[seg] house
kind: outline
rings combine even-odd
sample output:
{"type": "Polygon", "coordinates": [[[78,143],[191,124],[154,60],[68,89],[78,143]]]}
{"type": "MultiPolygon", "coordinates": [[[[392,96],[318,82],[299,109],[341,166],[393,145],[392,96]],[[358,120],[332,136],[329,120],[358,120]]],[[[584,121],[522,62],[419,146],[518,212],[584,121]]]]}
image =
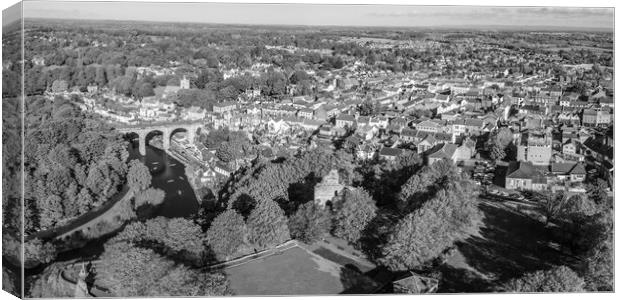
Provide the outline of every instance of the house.
{"type": "Polygon", "coordinates": [[[434,94],[436,95],[432,98],[434,102],[448,103],[450,100],[450,96],[448,95],[439,94],[434,94]]]}
{"type": "Polygon", "coordinates": [[[36,56],[31,59],[32,64],[39,66],[44,66],[45,64],[45,59],[43,57],[39,56],[36,56]]]}
{"type": "Polygon", "coordinates": [[[350,128],[354,127],[356,121],[354,116],[352,115],[346,114],[342,114],[337,117],[336,116],[335,123],[336,127],[344,128],[345,127],[350,128]]]}
{"type": "Polygon", "coordinates": [[[581,121],[578,114],[577,113],[563,112],[558,115],[558,122],[560,122],[566,125],[576,126],[580,126],[581,121]]]}
{"type": "Polygon", "coordinates": [[[437,141],[432,134],[426,134],[424,138],[417,144],[417,150],[418,154],[424,153],[434,147],[437,143],[437,141]]]}
{"type": "Polygon", "coordinates": [[[419,123],[415,126],[418,131],[428,132],[435,133],[439,131],[440,131],[439,125],[435,122],[430,120],[426,120],[419,123]]]}
{"type": "Polygon", "coordinates": [[[402,149],[397,148],[383,147],[379,152],[379,157],[382,159],[393,161],[397,158],[403,153],[402,149]]]}
{"type": "Polygon", "coordinates": [[[259,97],[261,93],[261,90],[259,89],[250,88],[245,90],[244,94],[251,99],[257,97],[259,97]]]}
{"type": "Polygon", "coordinates": [[[401,132],[400,131],[400,136],[401,140],[405,141],[410,143],[417,142],[417,139],[418,131],[413,129],[407,128],[403,128],[401,132]]]}
{"type": "Polygon", "coordinates": [[[509,165],[505,181],[505,188],[513,190],[541,190],[546,188],[546,177],[530,162],[511,162],[509,165]]]}
{"type": "Polygon", "coordinates": [[[562,153],[566,155],[570,155],[571,156],[579,154],[580,151],[579,150],[578,144],[575,140],[571,139],[568,139],[563,143],[562,148],[562,153]]]}
{"type": "Polygon", "coordinates": [[[234,172],[234,170],[223,163],[218,161],[215,165],[213,169],[215,172],[223,176],[228,177],[234,172]]]}
{"type": "Polygon", "coordinates": [[[309,120],[307,119],[303,121],[303,122],[300,126],[304,128],[305,130],[314,132],[315,131],[323,124],[323,121],[315,120],[309,120]]]}
{"type": "Polygon", "coordinates": [[[602,107],[607,107],[614,108],[613,98],[605,96],[599,99],[599,105],[602,107]]]}
{"type": "Polygon", "coordinates": [[[190,108],[185,110],[185,115],[187,119],[192,120],[200,120],[204,118],[205,118],[206,112],[202,108],[195,106],[191,106],[190,108]]]}
{"type": "Polygon", "coordinates": [[[189,89],[190,87],[190,80],[184,76],[183,77],[180,81],[180,89],[189,89]]]}
{"type": "Polygon", "coordinates": [[[438,161],[443,160],[449,160],[456,164],[457,160],[457,156],[455,154],[457,149],[457,145],[448,143],[447,143],[437,145],[428,151],[427,160],[427,165],[431,165],[438,161]]]}
{"type": "Polygon", "coordinates": [[[217,174],[212,168],[208,168],[201,174],[200,178],[200,182],[203,184],[212,184],[215,182],[217,174]]]}
{"type": "Polygon", "coordinates": [[[224,113],[232,111],[236,109],[236,103],[232,102],[220,102],[222,103],[217,103],[213,105],[213,112],[216,113],[224,113]]]}
{"type": "Polygon", "coordinates": [[[389,123],[390,126],[392,130],[396,132],[400,132],[401,130],[407,126],[408,126],[409,120],[406,119],[401,117],[396,117],[398,118],[391,119],[389,123]]]}
{"type": "Polygon", "coordinates": [[[480,119],[466,118],[461,118],[455,120],[452,125],[452,131],[455,136],[466,135],[472,134],[475,135],[479,135],[484,125],[484,121],[480,119]]]}
{"type": "Polygon", "coordinates": [[[302,109],[301,109],[297,112],[297,116],[301,118],[310,119],[312,119],[314,115],[314,111],[312,109],[304,108],[302,109]]]}
{"type": "Polygon", "coordinates": [[[340,179],[339,174],[337,169],[332,169],[327,175],[322,178],[320,182],[315,185],[314,190],[314,202],[323,208],[327,205],[331,205],[333,198],[339,195],[345,187],[345,186],[340,183],[340,179]]]}
{"type": "Polygon", "coordinates": [[[356,127],[355,133],[360,136],[364,138],[366,140],[370,140],[374,137],[376,136],[379,131],[379,130],[376,126],[364,125],[365,126],[360,126],[356,127]]]}
{"type": "Polygon", "coordinates": [[[436,279],[429,277],[422,276],[410,271],[404,278],[397,280],[393,282],[393,287],[394,293],[401,294],[412,294],[433,293],[437,291],[440,282],[436,279]]]}
{"type": "Polygon", "coordinates": [[[372,126],[376,126],[376,127],[384,129],[387,128],[388,124],[388,118],[384,117],[371,117],[369,121],[369,125],[372,126]]]}
{"type": "Polygon", "coordinates": [[[368,160],[373,158],[375,154],[375,149],[373,149],[373,147],[368,144],[362,144],[357,147],[356,154],[357,159],[362,160],[368,160]]]}
{"type": "Polygon", "coordinates": [[[551,159],[552,151],[552,139],[550,134],[539,134],[531,132],[522,134],[517,143],[517,160],[531,162],[535,165],[548,165],[551,159]]]}
{"type": "Polygon", "coordinates": [[[586,171],[585,167],[582,163],[578,162],[565,162],[563,163],[551,163],[550,168],[551,174],[555,175],[559,180],[564,181],[568,180],[571,182],[584,182],[586,175],[586,171]]]}
{"type": "Polygon", "coordinates": [[[98,86],[96,85],[92,84],[87,86],[87,92],[93,94],[91,93],[96,93],[98,90],[98,86]]]}

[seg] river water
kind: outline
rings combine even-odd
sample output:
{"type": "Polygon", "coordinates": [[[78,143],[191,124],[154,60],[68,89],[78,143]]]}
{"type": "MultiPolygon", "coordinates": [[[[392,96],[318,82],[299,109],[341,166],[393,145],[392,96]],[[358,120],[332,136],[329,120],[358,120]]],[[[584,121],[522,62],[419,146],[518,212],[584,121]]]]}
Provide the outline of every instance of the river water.
{"type": "Polygon", "coordinates": [[[199,208],[199,203],[185,173],[185,166],[180,162],[170,155],[166,154],[165,151],[147,145],[146,150],[146,157],[139,154],[137,142],[132,142],[128,148],[129,154],[129,159],[138,159],[144,163],[150,170],[153,177],[152,182],[152,187],[164,190],[166,195],[164,201],[157,211],[156,216],[162,216],[171,218],[178,217],[187,217],[197,212],[199,208]]]}

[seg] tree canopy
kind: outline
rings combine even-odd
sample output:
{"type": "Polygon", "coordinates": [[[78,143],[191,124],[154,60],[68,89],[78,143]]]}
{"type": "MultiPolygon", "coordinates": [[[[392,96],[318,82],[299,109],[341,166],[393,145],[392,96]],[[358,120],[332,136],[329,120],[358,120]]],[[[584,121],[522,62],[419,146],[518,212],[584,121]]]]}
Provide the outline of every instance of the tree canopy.
{"type": "Polygon", "coordinates": [[[179,296],[222,296],[231,294],[226,278],[221,273],[207,273],[178,264],[148,248],[137,247],[124,241],[106,245],[105,250],[101,257],[101,262],[97,268],[97,280],[110,287],[113,294],[118,297],[179,296]]]}
{"type": "Polygon", "coordinates": [[[504,290],[509,292],[526,293],[530,293],[553,292],[557,293],[564,292],[584,292],[585,281],[576,273],[568,267],[564,266],[558,266],[548,270],[542,270],[527,274],[520,278],[514,279],[511,280],[504,285],[504,290]]]}
{"type": "Polygon", "coordinates": [[[233,210],[229,209],[220,214],[214,219],[209,228],[206,235],[206,242],[218,260],[224,261],[234,255],[240,246],[244,243],[247,233],[245,221],[242,216],[233,210]]]}
{"type": "Polygon", "coordinates": [[[345,189],[341,200],[337,200],[335,204],[334,225],[333,234],[352,243],[358,242],[364,230],[369,224],[375,216],[377,208],[373,199],[364,189],[345,189]]]}
{"type": "Polygon", "coordinates": [[[267,199],[265,200],[260,200],[247,218],[248,238],[249,242],[253,244],[258,249],[264,249],[276,246],[290,239],[290,234],[287,220],[282,209],[278,205],[275,201],[267,199]]]}

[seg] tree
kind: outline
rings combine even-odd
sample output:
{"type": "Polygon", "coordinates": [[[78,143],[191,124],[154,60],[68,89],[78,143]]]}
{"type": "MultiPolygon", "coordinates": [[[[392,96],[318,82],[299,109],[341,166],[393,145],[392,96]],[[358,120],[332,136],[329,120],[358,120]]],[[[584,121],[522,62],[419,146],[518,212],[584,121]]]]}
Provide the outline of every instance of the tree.
{"type": "Polygon", "coordinates": [[[250,243],[254,244],[256,248],[261,249],[269,248],[280,244],[290,239],[290,235],[287,220],[282,209],[277,204],[275,201],[268,199],[259,200],[256,206],[249,215],[247,220],[248,234],[248,239],[250,243]]]}
{"type": "Polygon", "coordinates": [[[56,258],[57,253],[56,249],[53,244],[49,243],[45,243],[37,238],[31,240],[24,243],[24,264],[26,268],[31,268],[35,267],[40,264],[44,264],[48,263],[52,261],[56,258]]]}
{"type": "Polygon", "coordinates": [[[597,178],[596,182],[592,183],[586,185],[586,193],[589,199],[592,199],[595,203],[603,208],[609,208],[613,207],[613,201],[608,197],[607,192],[608,185],[606,181],[602,179],[597,178]]]}
{"type": "Polygon", "coordinates": [[[306,243],[311,243],[320,239],[329,233],[331,226],[331,216],[328,210],[322,208],[316,205],[313,201],[309,201],[298,208],[297,212],[289,218],[289,229],[293,238],[298,239],[306,243]]]}
{"type": "Polygon", "coordinates": [[[584,291],[585,282],[581,277],[567,266],[557,266],[549,270],[542,270],[527,274],[520,278],[509,280],[503,287],[504,290],[510,292],[524,293],[559,292],[580,292],[584,291]]]}
{"type": "Polygon", "coordinates": [[[358,110],[361,116],[368,116],[376,114],[378,109],[378,106],[376,102],[372,100],[368,99],[366,99],[359,105],[358,110]]]}
{"type": "Polygon", "coordinates": [[[506,154],[503,148],[502,148],[497,144],[493,143],[490,150],[489,155],[490,159],[495,161],[504,159],[506,156],[506,154]]]}
{"type": "Polygon", "coordinates": [[[567,205],[568,199],[563,192],[556,193],[549,191],[544,191],[543,194],[543,198],[539,203],[541,209],[545,215],[545,219],[547,224],[556,218],[560,217],[565,211],[567,205]]]}
{"type": "Polygon", "coordinates": [[[126,76],[120,76],[116,78],[112,81],[111,80],[110,85],[117,93],[126,95],[130,95],[132,91],[132,88],[134,84],[134,78],[124,75],[126,76]]]}
{"type": "Polygon", "coordinates": [[[230,256],[235,254],[238,248],[243,244],[246,233],[246,226],[242,216],[233,210],[229,209],[217,216],[213,221],[207,232],[206,239],[207,244],[214,253],[217,259],[223,261],[227,260],[230,256]]]}
{"type": "Polygon", "coordinates": [[[55,225],[58,221],[63,219],[64,215],[62,204],[62,199],[60,196],[51,194],[46,199],[46,200],[39,204],[41,212],[40,217],[41,226],[44,228],[49,228],[55,225]]]}
{"type": "Polygon", "coordinates": [[[140,84],[137,90],[137,94],[135,95],[139,98],[142,98],[151,96],[155,95],[153,87],[150,83],[145,82],[140,84]]]}
{"type": "Polygon", "coordinates": [[[290,83],[293,84],[297,84],[302,81],[308,80],[310,78],[308,74],[305,71],[301,70],[296,70],[289,78],[290,83]]]}
{"type": "Polygon", "coordinates": [[[146,222],[147,229],[146,233],[146,237],[159,242],[172,251],[177,253],[183,251],[199,255],[204,251],[203,243],[204,239],[204,234],[199,226],[190,220],[182,218],[171,218],[157,217],[146,222]]]}
{"type": "Polygon", "coordinates": [[[129,169],[127,175],[127,182],[129,187],[135,191],[141,191],[147,189],[151,184],[152,176],[148,168],[143,163],[136,159],[129,162],[129,169]]]}
{"type": "Polygon", "coordinates": [[[229,294],[228,283],[221,274],[210,274],[191,269],[183,265],[178,265],[173,261],[155,253],[153,250],[134,246],[133,244],[125,242],[119,242],[111,244],[107,244],[101,258],[101,264],[97,265],[97,279],[107,283],[114,295],[119,297],[152,296],[202,296],[225,295],[229,294]]]}
{"type": "Polygon", "coordinates": [[[583,269],[583,275],[586,285],[587,290],[592,291],[613,291],[614,277],[614,265],[613,258],[614,260],[613,243],[613,235],[609,234],[605,242],[600,247],[595,247],[585,259],[583,269]]]}
{"type": "Polygon", "coordinates": [[[52,92],[57,93],[63,92],[67,91],[68,87],[68,85],[66,81],[64,80],[55,80],[52,84],[52,92]]]}
{"type": "Polygon", "coordinates": [[[373,218],[375,217],[377,208],[371,196],[364,189],[345,189],[341,200],[336,202],[334,210],[334,225],[333,234],[352,243],[357,242],[360,238],[363,231],[373,218]]]}
{"type": "Polygon", "coordinates": [[[415,174],[410,177],[401,187],[397,200],[397,205],[399,209],[403,214],[407,214],[413,210],[418,208],[434,196],[435,192],[442,188],[445,188],[448,184],[452,184],[461,180],[457,167],[449,160],[436,161],[432,166],[426,166],[421,169],[415,174]]]}
{"type": "Polygon", "coordinates": [[[466,182],[449,186],[435,193],[434,197],[426,202],[418,209],[409,214],[397,224],[394,230],[389,236],[386,243],[381,250],[383,257],[380,262],[393,270],[407,270],[420,267],[436,258],[446,249],[458,241],[464,239],[477,229],[481,222],[482,215],[477,206],[473,184],[466,182]]]}
{"type": "Polygon", "coordinates": [[[233,146],[228,142],[222,142],[216,151],[216,157],[222,161],[225,162],[229,162],[234,160],[236,156],[235,150],[233,146]]]}
{"type": "Polygon", "coordinates": [[[140,191],[136,192],[134,205],[135,209],[147,204],[153,206],[159,205],[164,202],[165,197],[165,193],[163,190],[154,188],[151,187],[140,191]]]}

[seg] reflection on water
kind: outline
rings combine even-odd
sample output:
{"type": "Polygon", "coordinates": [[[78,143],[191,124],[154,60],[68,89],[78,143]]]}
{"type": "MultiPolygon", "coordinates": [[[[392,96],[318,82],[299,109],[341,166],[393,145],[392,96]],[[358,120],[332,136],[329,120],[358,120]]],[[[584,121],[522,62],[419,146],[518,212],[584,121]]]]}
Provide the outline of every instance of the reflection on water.
{"type": "Polygon", "coordinates": [[[153,187],[164,190],[166,194],[164,202],[158,210],[157,215],[168,217],[186,217],[198,211],[199,207],[194,191],[184,175],[185,171],[184,165],[163,151],[147,145],[146,150],[146,156],[143,157],[139,154],[137,142],[132,142],[128,148],[130,159],[138,159],[144,163],[150,170],[153,176],[152,183],[153,187]]]}

